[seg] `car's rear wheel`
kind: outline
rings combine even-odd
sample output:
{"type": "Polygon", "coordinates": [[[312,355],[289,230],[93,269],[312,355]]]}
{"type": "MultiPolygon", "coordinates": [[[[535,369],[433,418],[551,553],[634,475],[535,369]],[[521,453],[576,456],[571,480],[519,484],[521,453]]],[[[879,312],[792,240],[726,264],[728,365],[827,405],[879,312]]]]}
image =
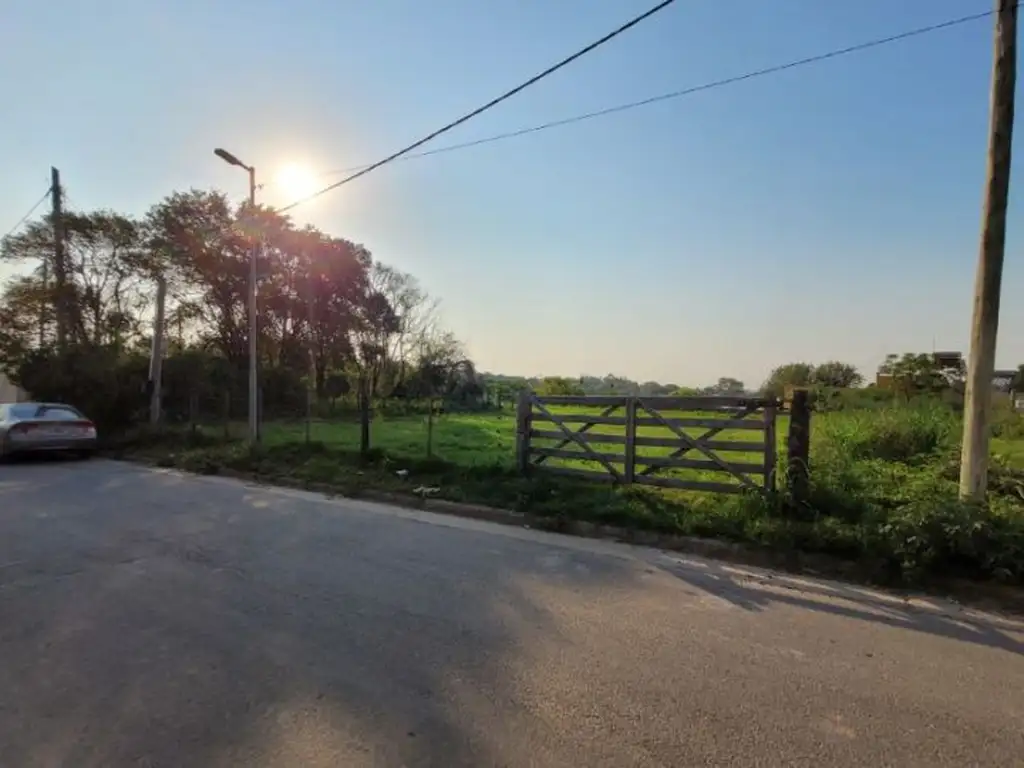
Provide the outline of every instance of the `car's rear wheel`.
{"type": "Polygon", "coordinates": [[[74,457],[79,460],[87,460],[92,458],[94,454],[94,451],[90,449],[84,449],[72,452],[74,457]]]}

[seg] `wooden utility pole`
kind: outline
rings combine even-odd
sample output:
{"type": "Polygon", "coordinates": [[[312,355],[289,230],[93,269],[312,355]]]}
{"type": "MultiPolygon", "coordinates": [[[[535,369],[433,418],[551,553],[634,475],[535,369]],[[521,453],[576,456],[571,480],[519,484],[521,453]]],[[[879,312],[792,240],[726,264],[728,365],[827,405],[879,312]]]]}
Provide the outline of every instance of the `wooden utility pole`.
{"type": "Polygon", "coordinates": [[[790,420],[787,441],[787,451],[788,459],[786,476],[791,499],[798,504],[803,504],[808,501],[810,493],[810,452],[811,406],[808,389],[794,387],[790,401],[790,420]]]}
{"type": "Polygon", "coordinates": [[[67,322],[67,300],[65,238],[65,231],[63,213],[63,193],[58,169],[51,166],[51,196],[54,249],[53,259],[54,263],[55,291],[54,297],[56,334],[58,349],[64,351],[66,344],[67,322]]]}
{"type": "Polygon", "coordinates": [[[157,290],[150,364],[150,424],[154,426],[159,425],[162,411],[162,364],[164,353],[166,285],[166,280],[161,276],[157,276],[157,290]]]}
{"type": "Polygon", "coordinates": [[[970,501],[981,501],[986,496],[989,457],[990,417],[1003,266],[1011,160],[1016,72],[1017,0],[996,0],[993,71],[990,100],[990,128],[980,250],[975,283],[972,323],[965,397],[963,442],[960,475],[960,498],[970,501]]]}
{"type": "Polygon", "coordinates": [[[38,316],[39,330],[38,343],[40,350],[46,345],[47,318],[49,309],[48,304],[50,283],[49,276],[49,259],[44,256],[41,267],[42,292],[39,304],[39,318],[38,316]]]}

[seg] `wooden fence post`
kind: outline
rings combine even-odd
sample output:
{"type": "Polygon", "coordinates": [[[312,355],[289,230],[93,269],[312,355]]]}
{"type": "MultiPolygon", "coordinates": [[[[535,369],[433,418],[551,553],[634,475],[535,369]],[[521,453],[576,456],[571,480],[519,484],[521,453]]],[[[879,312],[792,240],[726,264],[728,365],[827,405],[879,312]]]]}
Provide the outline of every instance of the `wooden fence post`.
{"type": "Polygon", "coordinates": [[[787,446],[788,450],[787,475],[790,494],[795,502],[800,503],[807,501],[809,493],[809,470],[810,424],[811,415],[808,391],[801,389],[793,391],[787,446]]]}
{"type": "Polygon", "coordinates": [[[524,388],[519,393],[516,414],[516,464],[519,472],[524,473],[528,471],[530,463],[530,434],[532,427],[532,394],[529,390],[524,388]]]}
{"type": "Polygon", "coordinates": [[[627,397],[625,401],[625,426],[624,465],[623,484],[632,485],[634,481],[636,462],[636,427],[637,397],[627,397]]]}
{"type": "Polygon", "coordinates": [[[764,407],[764,440],[765,444],[764,455],[764,489],[766,493],[773,494],[777,491],[777,407],[773,402],[764,407]]]}

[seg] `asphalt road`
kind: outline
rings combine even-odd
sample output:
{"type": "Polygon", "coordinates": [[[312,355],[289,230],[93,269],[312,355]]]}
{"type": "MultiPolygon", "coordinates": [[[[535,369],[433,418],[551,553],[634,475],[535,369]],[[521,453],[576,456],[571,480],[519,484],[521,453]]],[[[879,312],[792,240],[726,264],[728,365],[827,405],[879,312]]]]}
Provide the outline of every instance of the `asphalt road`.
{"type": "Polygon", "coordinates": [[[0,766],[303,766],[588,766],[1024,766],[1024,623],[929,601],[907,601],[837,584],[797,579],[639,548],[581,540],[306,494],[97,461],[0,466],[0,766]]]}

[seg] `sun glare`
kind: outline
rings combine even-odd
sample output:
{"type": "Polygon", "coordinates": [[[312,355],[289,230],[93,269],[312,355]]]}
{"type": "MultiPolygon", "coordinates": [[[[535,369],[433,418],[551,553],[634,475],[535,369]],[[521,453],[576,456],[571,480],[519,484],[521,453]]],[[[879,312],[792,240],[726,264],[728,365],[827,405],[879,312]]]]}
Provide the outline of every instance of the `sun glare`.
{"type": "Polygon", "coordinates": [[[289,200],[289,202],[306,197],[317,191],[319,185],[315,176],[307,167],[292,163],[282,167],[276,175],[276,185],[289,200]]]}

